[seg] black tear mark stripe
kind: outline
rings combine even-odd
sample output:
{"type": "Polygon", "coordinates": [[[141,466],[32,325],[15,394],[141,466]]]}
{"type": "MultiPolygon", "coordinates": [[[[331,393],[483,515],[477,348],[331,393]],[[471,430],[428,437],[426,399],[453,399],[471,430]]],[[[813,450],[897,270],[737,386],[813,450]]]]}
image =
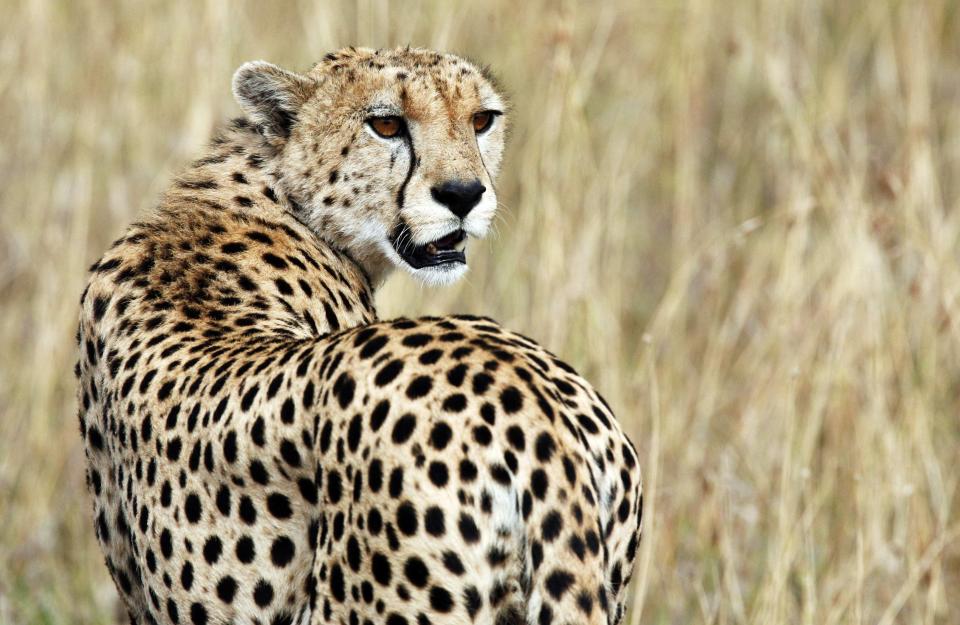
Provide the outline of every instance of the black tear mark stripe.
{"type": "Polygon", "coordinates": [[[412,136],[406,128],[404,134],[405,143],[408,145],[410,152],[410,162],[407,174],[398,192],[397,200],[398,204],[398,212],[404,208],[406,187],[411,179],[418,162],[412,136]]]}

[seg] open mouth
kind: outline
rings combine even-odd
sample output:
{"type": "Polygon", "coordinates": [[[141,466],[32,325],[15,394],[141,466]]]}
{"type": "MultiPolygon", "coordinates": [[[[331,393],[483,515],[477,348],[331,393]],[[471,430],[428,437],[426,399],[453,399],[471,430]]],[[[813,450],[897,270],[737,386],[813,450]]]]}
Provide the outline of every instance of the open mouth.
{"type": "Polygon", "coordinates": [[[466,265],[466,259],[464,251],[466,235],[461,228],[433,241],[422,245],[414,244],[410,239],[410,231],[405,224],[400,224],[395,231],[392,241],[394,247],[403,260],[415,269],[460,263],[466,265]]]}

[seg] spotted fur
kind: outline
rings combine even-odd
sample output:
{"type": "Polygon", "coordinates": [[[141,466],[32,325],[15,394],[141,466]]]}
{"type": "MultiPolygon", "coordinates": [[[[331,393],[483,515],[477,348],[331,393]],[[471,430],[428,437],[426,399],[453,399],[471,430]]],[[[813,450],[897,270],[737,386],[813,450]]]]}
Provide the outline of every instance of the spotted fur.
{"type": "Polygon", "coordinates": [[[399,184],[411,188],[415,168],[427,186],[451,166],[468,169],[502,146],[485,146],[459,129],[432,137],[399,179],[389,174],[394,150],[364,133],[363,121],[317,122],[321,107],[347,118],[389,92],[406,93],[404,115],[424,127],[457,127],[481,102],[472,98],[493,89],[479,71],[456,57],[417,50],[348,50],[330,55],[309,74],[315,91],[269,65],[265,85],[239,73],[234,87],[248,114],[232,123],[144,220],[135,224],[93,266],[83,298],[78,337],[79,414],[98,541],[133,623],[314,623],[410,625],[432,623],[619,624],[640,536],[642,499],[638,456],[605,402],[578,373],[531,340],[483,318],[465,316],[377,321],[372,290],[395,260],[352,230],[369,228],[364,219],[381,220],[388,232],[400,221],[415,231],[441,210],[423,203],[412,213],[398,195],[399,184]],[[458,166],[443,159],[451,152],[464,155],[458,166]],[[278,93],[277,76],[289,82],[278,93]]]}

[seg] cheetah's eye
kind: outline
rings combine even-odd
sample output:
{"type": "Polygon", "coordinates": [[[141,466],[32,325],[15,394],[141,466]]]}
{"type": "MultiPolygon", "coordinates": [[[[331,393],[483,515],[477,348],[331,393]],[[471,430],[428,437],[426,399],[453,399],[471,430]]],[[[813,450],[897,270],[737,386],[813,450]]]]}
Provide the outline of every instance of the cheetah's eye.
{"type": "Polygon", "coordinates": [[[393,138],[398,136],[402,132],[403,126],[403,122],[402,118],[395,116],[386,116],[384,117],[375,117],[368,120],[368,125],[380,136],[386,138],[393,138]]]}
{"type": "Polygon", "coordinates": [[[494,111],[481,111],[473,115],[472,124],[476,133],[481,134],[487,131],[491,126],[496,114],[494,111]]]}

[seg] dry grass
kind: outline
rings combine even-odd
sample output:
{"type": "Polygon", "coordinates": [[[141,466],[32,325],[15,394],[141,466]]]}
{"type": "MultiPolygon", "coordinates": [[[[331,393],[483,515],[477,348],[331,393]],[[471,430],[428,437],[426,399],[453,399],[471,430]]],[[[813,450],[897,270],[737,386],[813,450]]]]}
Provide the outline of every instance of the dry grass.
{"type": "Polygon", "coordinates": [[[90,530],[73,402],[73,326],[85,268],[200,148],[217,122],[236,111],[229,94],[230,73],[241,61],[263,57],[299,69],[341,44],[415,44],[463,52],[493,65],[513,95],[515,129],[500,194],[504,207],[499,237],[473,251],[474,269],[468,281],[446,291],[423,290],[400,276],[378,297],[384,316],[442,311],[484,312],[539,339],[569,360],[606,393],[647,458],[647,527],[632,613],[633,623],[960,623],[960,269],[960,9],[949,1],[847,1],[608,0],[602,3],[496,0],[463,4],[359,0],[351,3],[129,2],[3,0],[0,46],[0,533],[0,623],[109,623],[116,599],[90,530]]]}

